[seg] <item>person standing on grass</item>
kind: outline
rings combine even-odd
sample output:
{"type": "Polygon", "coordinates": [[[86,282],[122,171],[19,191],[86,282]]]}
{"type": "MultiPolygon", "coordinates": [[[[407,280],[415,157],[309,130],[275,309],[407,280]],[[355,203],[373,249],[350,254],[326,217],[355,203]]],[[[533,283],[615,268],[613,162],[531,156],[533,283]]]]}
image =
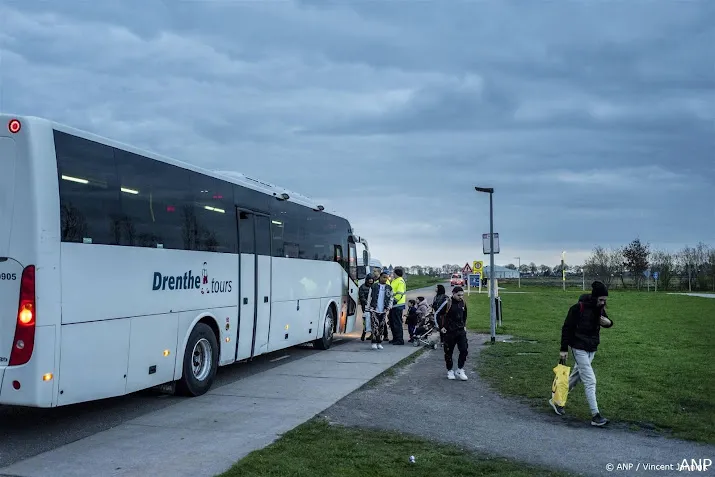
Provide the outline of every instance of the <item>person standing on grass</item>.
{"type": "Polygon", "coordinates": [[[393,338],[390,343],[394,345],[404,345],[403,316],[405,310],[406,298],[406,284],[403,276],[405,271],[399,267],[394,270],[396,278],[390,282],[394,295],[394,305],[390,313],[390,322],[393,338]]]}
{"type": "Polygon", "coordinates": [[[386,317],[390,312],[394,302],[394,298],[392,288],[387,282],[388,274],[384,272],[380,275],[378,283],[374,283],[370,289],[366,300],[371,320],[371,335],[372,349],[383,349],[382,343],[383,331],[385,325],[386,317]]]}
{"type": "Polygon", "coordinates": [[[457,378],[466,382],[468,378],[464,370],[464,366],[468,355],[468,348],[466,328],[467,314],[467,307],[464,301],[464,292],[462,287],[456,285],[452,292],[452,296],[448,301],[446,306],[447,310],[443,320],[441,331],[444,333],[444,353],[448,379],[453,380],[457,378]],[[455,374],[453,367],[453,354],[455,346],[459,349],[458,364],[458,368],[455,374]]]}
{"type": "MultiPolygon", "coordinates": [[[[592,367],[592,363],[600,341],[600,328],[609,328],[613,327],[613,322],[608,316],[605,310],[609,291],[601,281],[593,281],[591,294],[585,294],[580,297],[578,303],[570,307],[562,328],[560,354],[560,360],[566,361],[569,346],[575,362],[569,380],[569,393],[579,382],[583,382],[586,396],[592,417],[591,422],[592,426],[604,426],[609,422],[607,418],[602,417],[599,410],[596,397],[596,377],[592,367]]],[[[548,402],[559,416],[565,414],[564,407],[556,405],[551,398],[548,402]]]]}

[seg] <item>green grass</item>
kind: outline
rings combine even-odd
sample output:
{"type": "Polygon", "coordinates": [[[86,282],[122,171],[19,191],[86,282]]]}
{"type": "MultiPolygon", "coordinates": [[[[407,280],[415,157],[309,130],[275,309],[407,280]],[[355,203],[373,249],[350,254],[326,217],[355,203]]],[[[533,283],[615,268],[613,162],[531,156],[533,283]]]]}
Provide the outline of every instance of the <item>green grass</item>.
{"type": "MultiPolygon", "coordinates": [[[[615,422],[669,431],[677,437],[715,444],[715,368],[713,364],[715,336],[715,299],[640,292],[613,292],[609,298],[608,312],[615,322],[613,328],[601,330],[601,342],[593,364],[598,381],[597,394],[600,410],[615,422]]],[[[503,326],[496,331],[538,343],[499,343],[484,348],[478,360],[478,370],[499,392],[531,399],[547,412],[554,367],[558,361],[561,328],[568,308],[582,292],[527,288],[521,289],[529,294],[502,294],[503,326]]],[[[473,295],[469,297],[470,311],[469,327],[480,332],[489,332],[489,305],[487,295],[473,295]]],[[[566,413],[584,419],[590,418],[582,384],[569,394],[566,413]]],[[[573,359],[569,357],[568,365],[573,367],[573,359]]]]}
{"type": "Polygon", "coordinates": [[[330,425],[323,420],[316,419],[300,426],[289,432],[276,442],[264,449],[252,452],[219,477],[288,477],[313,477],[318,476],[343,477],[395,477],[412,476],[441,477],[498,475],[506,477],[550,476],[565,476],[569,474],[550,472],[497,458],[478,457],[452,446],[438,445],[432,442],[391,432],[354,429],[330,425]],[[409,455],[414,455],[416,461],[413,465],[409,461],[409,455]]]}
{"type": "Polygon", "coordinates": [[[407,290],[413,290],[432,286],[441,283],[445,282],[445,279],[437,277],[424,276],[418,275],[412,275],[405,279],[407,290]]]}

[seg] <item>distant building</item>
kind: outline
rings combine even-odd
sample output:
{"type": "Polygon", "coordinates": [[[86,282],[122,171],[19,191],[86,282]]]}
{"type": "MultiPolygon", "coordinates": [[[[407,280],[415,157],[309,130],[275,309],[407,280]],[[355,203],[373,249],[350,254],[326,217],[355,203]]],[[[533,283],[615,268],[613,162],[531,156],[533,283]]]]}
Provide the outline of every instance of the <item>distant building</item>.
{"type": "MultiPolygon", "coordinates": [[[[494,278],[498,280],[499,279],[519,279],[519,271],[510,269],[505,267],[495,265],[495,271],[494,278]]],[[[490,266],[483,266],[485,278],[490,278],[490,266]]]]}

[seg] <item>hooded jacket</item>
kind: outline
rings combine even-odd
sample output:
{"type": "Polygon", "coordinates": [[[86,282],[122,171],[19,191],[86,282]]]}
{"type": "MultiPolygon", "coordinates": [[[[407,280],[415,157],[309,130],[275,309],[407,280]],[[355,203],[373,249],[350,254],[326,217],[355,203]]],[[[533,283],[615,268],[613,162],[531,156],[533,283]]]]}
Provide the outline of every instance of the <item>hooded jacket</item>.
{"type": "Polygon", "coordinates": [[[364,282],[359,288],[358,293],[359,302],[363,310],[367,310],[368,297],[371,286],[364,282]]]}
{"type": "Polygon", "coordinates": [[[467,318],[467,306],[465,300],[458,300],[454,298],[448,298],[447,308],[448,308],[442,327],[446,329],[448,333],[455,333],[466,332],[465,330],[467,318]]]}
{"type": "Polygon", "coordinates": [[[438,294],[433,301],[432,307],[436,315],[435,318],[439,327],[443,326],[442,325],[442,320],[447,310],[447,305],[443,306],[439,311],[440,306],[448,300],[451,299],[445,294],[438,294]]]}
{"type": "Polygon", "coordinates": [[[579,297],[579,302],[570,307],[566,318],[562,327],[561,344],[560,351],[564,352],[568,351],[569,346],[574,349],[578,349],[590,352],[595,352],[600,344],[600,327],[609,328],[613,326],[613,322],[604,309],[597,306],[597,299],[590,294],[584,294],[579,297]],[[600,322],[601,315],[607,318],[612,322],[607,326],[602,326],[600,322]]]}
{"type": "Polygon", "coordinates": [[[423,301],[417,304],[417,312],[420,320],[422,320],[428,315],[429,311],[429,307],[426,300],[423,300],[423,301]]]}
{"type": "MultiPolygon", "coordinates": [[[[378,310],[378,300],[381,286],[379,282],[375,282],[370,289],[368,293],[367,299],[368,309],[378,310]]],[[[394,297],[392,288],[389,284],[385,284],[385,289],[383,307],[383,313],[389,312],[389,310],[393,307],[394,301],[394,297]]]]}

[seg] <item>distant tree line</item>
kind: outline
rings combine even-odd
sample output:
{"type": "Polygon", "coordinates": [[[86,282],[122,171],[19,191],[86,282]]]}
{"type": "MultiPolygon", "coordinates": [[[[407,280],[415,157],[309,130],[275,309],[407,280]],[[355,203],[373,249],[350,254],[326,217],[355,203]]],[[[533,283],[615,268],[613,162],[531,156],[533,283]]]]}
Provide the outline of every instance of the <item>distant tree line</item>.
{"type": "MultiPolygon", "coordinates": [[[[656,271],[658,275],[657,286],[658,290],[696,291],[715,291],[715,248],[700,241],[696,246],[686,246],[675,252],[662,249],[652,249],[648,243],[644,243],[638,238],[626,245],[609,249],[597,245],[583,265],[563,265],[568,287],[587,287],[595,279],[601,280],[610,288],[628,288],[639,289],[655,286],[653,275],[656,271]]],[[[505,268],[520,270],[522,280],[536,284],[561,286],[563,274],[560,263],[552,267],[542,264],[537,266],[533,261],[518,267],[510,262],[505,268]]],[[[447,277],[453,273],[460,273],[464,265],[446,264],[439,267],[415,265],[401,267],[410,275],[442,276],[447,277]]]]}
{"type": "Polygon", "coordinates": [[[584,264],[585,273],[602,280],[607,286],[640,289],[645,287],[648,280],[654,272],[658,272],[658,288],[664,290],[715,291],[715,248],[700,242],[695,247],[687,246],[676,252],[665,250],[653,250],[648,244],[636,239],[626,246],[608,250],[597,245],[584,264]]]}

